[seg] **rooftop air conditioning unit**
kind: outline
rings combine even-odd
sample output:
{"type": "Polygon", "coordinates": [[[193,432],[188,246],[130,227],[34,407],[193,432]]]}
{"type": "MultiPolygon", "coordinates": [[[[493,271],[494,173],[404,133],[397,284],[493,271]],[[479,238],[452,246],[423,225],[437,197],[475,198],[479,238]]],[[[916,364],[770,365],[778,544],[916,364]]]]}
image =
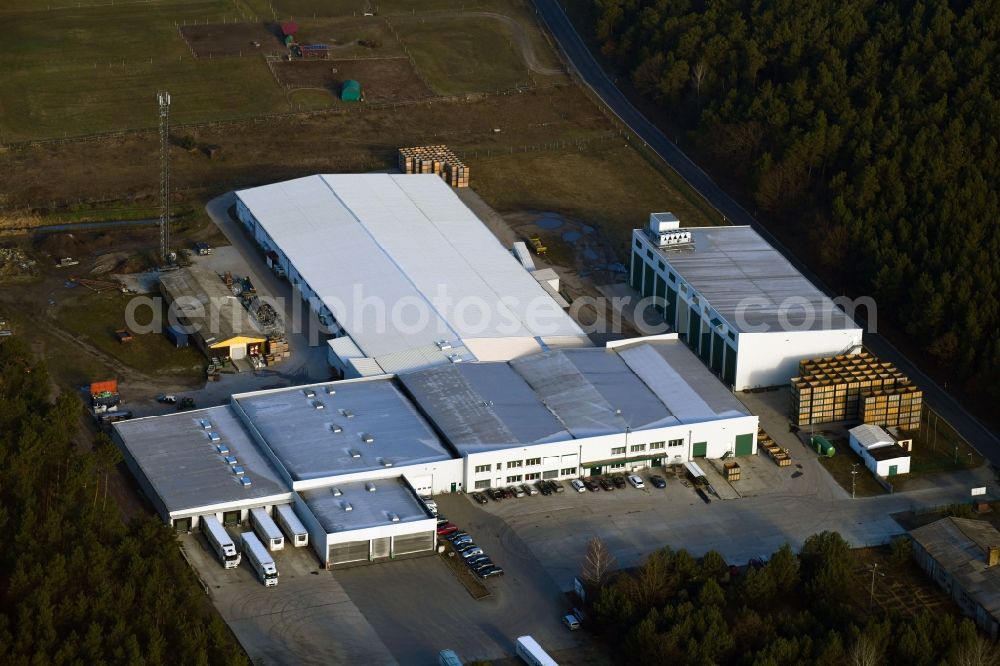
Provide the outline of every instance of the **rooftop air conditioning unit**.
{"type": "Polygon", "coordinates": [[[216,448],[219,454],[223,455],[227,455],[231,452],[226,444],[220,444],[216,446],[216,448]]]}
{"type": "Polygon", "coordinates": [[[361,457],[361,453],[359,450],[355,449],[350,449],[349,453],[352,458],[359,458],[361,457]]]}
{"type": "Polygon", "coordinates": [[[209,441],[213,442],[217,442],[221,441],[221,436],[216,432],[209,432],[208,435],[209,441]]]}
{"type": "Polygon", "coordinates": [[[211,422],[205,419],[199,420],[199,424],[202,429],[208,430],[212,428],[212,426],[211,422]]]}
{"type": "Polygon", "coordinates": [[[339,488],[335,487],[331,489],[331,493],[336,497],[342,496],[342,492],[339,488]]]}
{"type": "Polygon", "coordinates": [[[447,356],[450,362],[455,363],[460,363],[463,361],[462,357],[458,354],[452,354],[447,356]]]}
{"type": "Polygon", "coordinates": [[[250,477],[246,476],[240,476],[239,479],[240,482],[243,487],[250,487],[252,483],[250,477]]]}
{"type": "Polygon", "coordinates": [[[343,510],[348,512],[353,510],[353,506],[348,502],[347,503],[346,501],[342,503],[343,510]]]}
{"type": "Polygon", "coordinates": [[[324,407],[323,403],[318,400],[315,400],[311,402],[314,408],[314,409],[319,410],[324,409],[324,407]]]}
{"type": "Polygon", "coordinates": [[[363,443],[370,444],[374,442],[374,436],[368,433],[362,433],[360,436],[363,443]]]}
{"type": "Polygon", "coordinates": [[[304,395],[308,398],[314,398],[316,394],[314,390],[312,389],[305,389],[304,391],[304,395]]]}
{"type": "Polygon", "coordinates": [[[372,482],[367,482],[366,485],[366,490],[369,492],[374,492],[376,491],[376,487],[374,483],[372,482]]]}
{"type": "Polygon", "coordinates": [[[451,343],[446,340],[439,340],[436,344],[439,349],[443,351],[452,348],[451,343]]]}
{"type": "Polygon", "coordinates": [[[245,469],[243,466],[237,465],[232,467],[232,469],[233,473],[237,476],[243,476],[245,473],[245,469]]]}
{"type": "Polygon", "coordinates": [[[383,466],[387,468],[388,468],[393,466],[393,462],[391,459],[387,458],[382,458],[380,461],[383,466]]]}
{"type": "Polygon", "coordinates": [[[400,519],[398,515],[394,512],[388,512],[387,516],[390,522],[399,522],[400,519]]]}
{"type": "Polygon", "coordinates": [[[230,465],[236,465],[238,462],[237,458],[233,456],[226,456],[224,459],[225,462],[230,465]]]}
{"type": "Polygon", "coordinates": [[[336,394],[336,390],[333,386],[328,386],[326,389],[327,394],[332,396],[336,394]]]}
{"type": "Polygon", "coordinates": [[[344,429],[338,424],[335,423],[330,425],[330,428],[331,432],[336,433],[341,433],[344,429]]]}
{"type": "Polygon", "coordinates": [[[349,409],[342,409],[341,412],[344,417],[350,419],[354,417],[354,413],[349,409]]]}

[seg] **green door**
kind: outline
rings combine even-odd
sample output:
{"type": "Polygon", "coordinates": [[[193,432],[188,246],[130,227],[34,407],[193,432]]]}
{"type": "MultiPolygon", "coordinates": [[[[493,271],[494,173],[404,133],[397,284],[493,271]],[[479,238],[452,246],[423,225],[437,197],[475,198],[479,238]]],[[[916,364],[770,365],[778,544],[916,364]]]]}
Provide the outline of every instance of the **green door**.
{"type": "Polygon", "coordinates": [[[638,252],[633,252],[632,257],[631,275],[630,286],[637,291],[641,291],[642,271],[643,262],[638,252]]]}
{"type": "Polygon", "coordinates": [[[736,366],[737,356],[737,351],[727,344],[725,351],[725,356],[723,376],[724,382],[730,385],[735,385],[736,366]]]}
{"type": "Polygon", "coordinates": [[[751,455],[753,450],[753,434],[745,434],[741,435],[737,435],[735,439],[735,455],[740,456],[751,455]]]}
{"type": "Polygon", "coordinates": [[[453,493],[455,493],[457,489],[457,485],[456,482],[452,482],[451,484],[451,488],[450,492],[453,493]]]}
{"type": "Polygon", "coordinates": [[[721,374],[723,369],[723,360],[724,342],[720,334],[714,333],[712,339],[712,352],[711,367],[714,372],[721,374]]]}
{"type": "Polygon", "coordinates": [[[707,442],[695,442],[692,446],[692,451],[693,457],[707,457],[707,442]]]}
{"type": "Polygon", "coordinates": [[[711,331],[706,331],[701,334],[701,343],[700,356],[706,363],[710,360],[711,346],[711,331]]]}
{"type": "Polygon", "coordinates": [[[657,467],[662,466],[662,458],[652,458],[650,462],[650,466],[653,467],[657,467]]]}
{"type": "Polygon", "coordinates": [[[654,271],[652,266],[647,263],[644,267],[644,277],[641,291],[642,297],[648,297],[653,295],[654,287],[654,271]]]}
{"type": "MultiPolygon", "coordinates": [[[[190,532],[192,519],[189,517],[185,518],[173,520],[173,525],[176,531],[181,532],[190,532]]],[[[895,466],[891,469],[895,470],[895,466]]]]}
{"type": "Polygon", "coordinates": [[[601,466],[594,466],[590,468],[590,474],[593,476],[597,476],[601,475],[603,470],[601,466]]]}
{"type": "Polygon", "coordinates": [[[898,471],[898,466],[896,465],[891,465],[889,468],[888,472],[888,476],[893,476],[897,475],[898,471]]]}
{"type": "Polygon", "coordinates": [[[666,306],[665,319],[667,324],[670,325],[671,329],[676,330],[676,315],[677,293],[676,291],[668,286],[666,293],[666,306]]]}
{"type": "Polygon", "coordinates": [[[701,320],[697,310],[691,307],[688,324],[688,343],[691,348],[695,350],[698,350],[700,327],[701,320]]]}
{"type": "Polygon", "coordinates": [[[665,306],[665,295],[666,285],[661,275],[656,274],[654,277],[655,282],[654,295],[654,307],[663,314],[665,306]]]}

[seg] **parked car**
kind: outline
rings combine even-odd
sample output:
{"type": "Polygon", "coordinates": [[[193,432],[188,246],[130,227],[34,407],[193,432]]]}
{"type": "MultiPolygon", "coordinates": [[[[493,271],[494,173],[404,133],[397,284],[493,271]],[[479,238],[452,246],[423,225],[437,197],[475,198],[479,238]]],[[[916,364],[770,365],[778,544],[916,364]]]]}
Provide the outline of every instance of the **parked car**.
{"type": "Polygon", "coordinates": [[[481,577],[486,578],[496,576],[503,576],[504,572],[503,569],[497,566],[494,566],[478,572],[477,572],[481,577]]]}
{"type": "Polygon", "coordinates": [[[639,475],[633,474],[628,476],[628,481],[634,488],[638,489],[642,489],[645,487],[644,483],[642,479],[639,475]]]}
{"type": "Polygon", "coordinates": [[[597,480],[593,479],[586,479],[584,482],[587,489],[592,492],[596,492],[600,491],[601,487],[597,480]]]}
{"type": "Polygon", "coordinates": [[[474,546],[461,551],[460,552],[463,558],[467,559],[477,555],[481,555],[484,551],[479,546],[474,546]]]}
{"type": "Polygon", "coordinates": [[[504,498],[507,499],[514,498],[515,496],[511,489],[509,488],[501,488],[501,492],[502,492],[504,498]]]}
{"type": "Polygon", "coordinates": [[[611,479],[615,487],[620,489],[626,487],[626,482],[624,477],[620,475],[614,475],[611,479]]]}
{"type": "Polygon", "coordinates": [[[543,496],[548,496],[552,494],[551,487],[547,481],[542,480],[537,482],[537,487],[543,496]]]}
{"type": "Polygon", "coordinates": [[[469,536],[467,532],[460,530],[448,535],[445,538],[453,543],[458,539],[465,536],[469,536]]]}
{"type": "Polygon", "coordinates": [[[508,490],[514,497],[521,498],[525,496],[526,494],[523,488],[519,485],[515,485],[508,488],[508,490]]]}
{"type": "Polygon", "coordinates": [[[426,496],[421,496],[420,498],[431,513],[436,517],[438,513],[438,509],[436,501],[430,497],[426,496]]]}
{"type": "Polygon", "coordinates": [[[532,484],[528,484],[526,483],[521,486],[526,493],[530,496],[538,495],[539,493],[538,489],[532,484]]]}
{"type": "Polygon", "coordinates": [[[469,544],[473,543],[473,539],[471,535],[465,534],[460,537],[456,539],[450,542],[457,548],[469,544]]]}
{"type": "Polygon", "coordinates": [[[475,501],[480,504],[487,504],[488,501],[486,496],[479,492],[475,492],[471,495],[475,501]]]}
{"type": "Polygon", "coordinates": [[[491,559],[486,554],[475,556],[466,560],[470,567],[475,568],[479,567],[485,564],[492,564],[491,559]]]}
{"type": "Polygon", "coordinates": [[[564,492],[564,487],[559,481],[551,480],[547,483],[549,483],[550,487],[554,492],[559,493],[564,492]]]}
{"type": "Polygon", "coordinates": [[[177,400],[176,396],[172,395],[167,395],[161,394],[156,398],[158,403],[167,404],[176,404],[177,400]]]}
{"type": "Polygon", "coordinates": [[[563,624],[570,630],[576,630],[580,628],[580,624],[578,620],[575,615],[571,614],[564,615],[562,619],[563,624]]]}
{"type": "Polygon", "coordinates": [[[667,484],[665,478],[659,475],[652,475],[650,478],[652,485],[657,488],[665,488],[667,484]]]}
{"type": "Polygon", "coordinates": [[[456,532],[459,528],[455,525],[449,522],[444,524],[437,527],[437,534],[440,536],[445,536],[452,533],[456,532]]]}
{"type": "Polygon", "coordinates": [[[499,501],[504,498],[504,494],[500,489],[496,488],[489,488],[487,491],[488,496],[495,501],[499,501]]]}
{"type": "Polygon", "coordinates": [[[578,492],[581,493],[586,492],[587,488],[583,481],[578,479],[573,479],[571,482],[572,487],[578,492]]]}
{"type": "Polygon", "coordinates": [[[606,478],[601,478],[598,482],[601,488],[606,491],[613,491],[615,487],[612,481],[606,478]]]}

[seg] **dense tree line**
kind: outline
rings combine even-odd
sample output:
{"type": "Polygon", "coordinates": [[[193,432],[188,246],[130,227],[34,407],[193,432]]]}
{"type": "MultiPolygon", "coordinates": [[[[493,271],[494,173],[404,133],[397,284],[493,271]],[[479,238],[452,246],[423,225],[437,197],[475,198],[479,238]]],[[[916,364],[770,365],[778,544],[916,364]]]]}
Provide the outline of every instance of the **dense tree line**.
{"type": "MultiPolygon", "coordinates": [[[[978,634],[972,621],[941,612],[922,611],[914,617],[875,612],[870,615],[858,606],[856,582],[860,565],[841,535],[827,531],[807,539],[799,557],[786,545],[774,554],[762,568],[749,568],[734,578],[719,553],[709,552],[699,562],[688,553],[667,548],[654,553],[638,568],[597,587],[592,610],[596,624],[618,651],[622,663],[691,665],[722,664],[773,666],[789,664],[840,666],[847,663],[862,666],[882,664],[980,666],[999,663],[995,645],[978,634]]],[[[907,548],[892,555],[908,565],[907,548]]],[[[593,570],[584,562],[583,577],[593,570]]]]}
{"type": "Polygon", "coordinates": [[[150,516],[127,526],[107,493],[108,474],[121,457],[111,441],[101,435],[93,447],[77,445],[81,406],[78,397],[64,393],[51,401],[47,371],[31,357],[27,346],[14,338],[0,342],[0,534],[4,534],[0,563],[0,664],[116,663],[143,664],[245,663],[244,654],[206,599],[179,552],[173,532],[150,516]]]}
{"type": "Polygon", "coordinates": [[[596,35],[604,53],[629,74],[640,93],[667,109],[675,121],[689,129],[700,149],[750,192],[766,218],[808,229],[819,272],[855,293],[873,295],[887,318],[971,390],[985,388],[1000,398],[1000,149],[1000,0],[777,0],[771,3],[743,0],[596,0],[596,35]]]}

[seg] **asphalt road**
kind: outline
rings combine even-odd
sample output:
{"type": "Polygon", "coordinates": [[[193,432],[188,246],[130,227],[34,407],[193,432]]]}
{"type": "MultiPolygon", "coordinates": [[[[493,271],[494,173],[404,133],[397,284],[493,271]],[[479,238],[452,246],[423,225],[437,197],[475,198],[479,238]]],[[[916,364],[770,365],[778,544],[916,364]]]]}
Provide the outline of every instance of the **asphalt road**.
{"type": "MultiPolygon", "coordinates": [[[[585,85],[601,98],[609,109],[732,224],[750,226],[776,248],[806,277],[831,297],[836,295],[738,203],[725,192],[636,108],[629,101],[599,65],[556,0],[533,0],[537,11],[562,51],[565,58],[585,85]]],[[[882,335],[866,332],[863,343],[870,351],[884,360],[892,362],[923,389],[925,402],[947,421],[978,451],[995,465],[1000,466],[1000,438],[971,414],[954,398],[934,382],[882,335]]]]}

